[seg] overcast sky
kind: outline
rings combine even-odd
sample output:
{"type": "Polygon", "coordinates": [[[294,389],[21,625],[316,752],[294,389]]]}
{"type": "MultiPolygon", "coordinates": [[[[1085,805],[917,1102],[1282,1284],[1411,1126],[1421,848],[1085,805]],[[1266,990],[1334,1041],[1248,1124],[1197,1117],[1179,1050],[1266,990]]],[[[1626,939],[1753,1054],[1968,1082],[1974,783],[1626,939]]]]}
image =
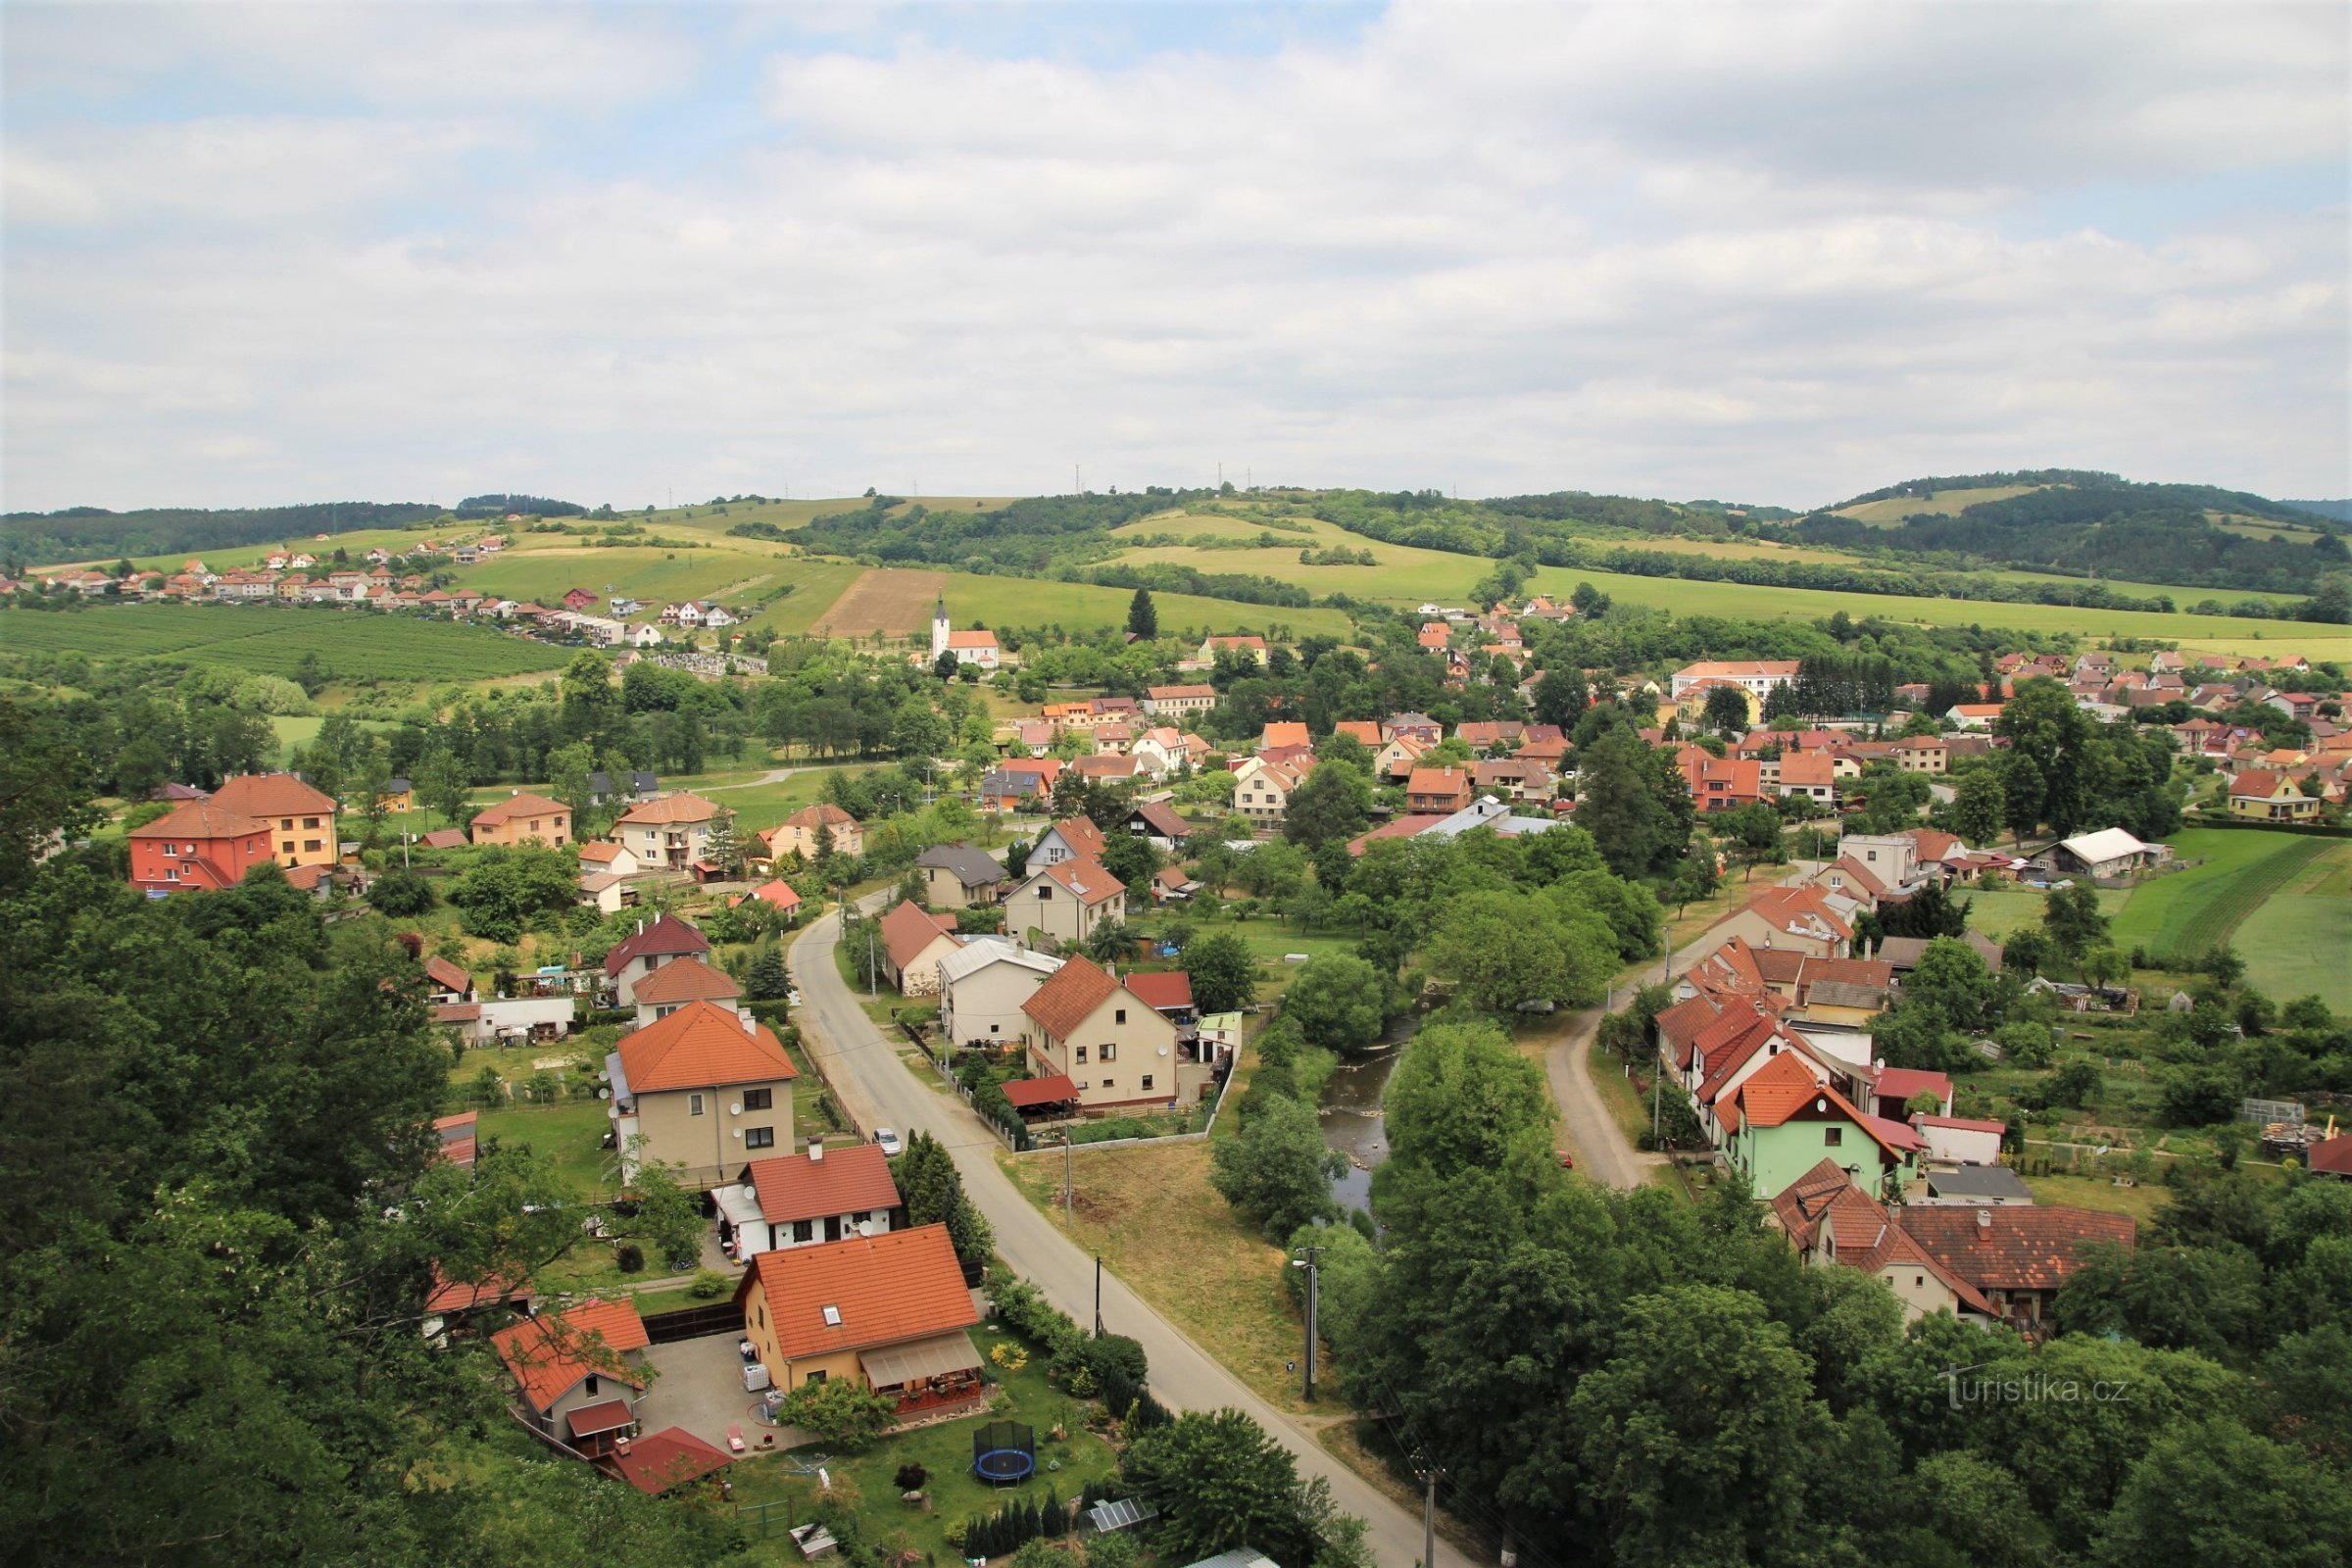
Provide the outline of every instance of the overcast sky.
{"type": "Polygon", "coordinates": [[[0,497],[10,509],[438,499],[505,489],[622,506],[736,494],[1025,493],[1210,480],[1457,489],[1463,496],[1567,488],[1810,506],[1914,475],[2065,464],[2300,497],[2352,495],[2346,296],[2349,7],[2185,5],[1025,7],[45,6],[9,0],[5,28],[5,443],[0,497]]]}

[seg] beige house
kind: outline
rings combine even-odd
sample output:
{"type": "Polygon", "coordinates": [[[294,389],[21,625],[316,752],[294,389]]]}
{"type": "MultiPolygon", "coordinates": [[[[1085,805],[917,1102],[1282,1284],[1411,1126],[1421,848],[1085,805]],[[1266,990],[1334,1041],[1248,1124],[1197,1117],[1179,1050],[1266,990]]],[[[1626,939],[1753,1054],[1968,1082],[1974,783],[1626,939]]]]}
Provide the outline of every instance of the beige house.
{"type": "Polygon", "coordinates": [[[1267,662],[1268,648],[1264,637],[1253,634],[1236,635],[1212,635],[1204,639],[1197,655],[1198,661],[1204,664],[1211,663],[1219,652],[1225,652],[1239,657],[1251,659],[1261,666],[1267,662]]]}
{"type": "Polygon", "coordinates": [[[792,1083],[798,1072],[775,1034],[755,1019],[710,1001],[695,1001],[623,1038],[606,1060],[615,1129],[627,1176],[643,1158],[685,1166],[688,1181],[713,1187],[749,1161],[790,1147],[792,1136],[792,1083]],[[631,1147],[642,1136],[642,1151],[631,1147]]]}
{"type": "Polygon", "coordinates": [[[1746,908],[1727,918],[1709,933],[1725,938],[1741,937],[1751,948],[1791,950],[1815,957],[1843,957],[1853,935],[1850,925],[1830,906],[1820,888],[1771,888],[1755,895],[1746,908]]]}
{"type": "Polygon", "coordinates": [[[633,852],[644,867],[683,870],[708,858],[711,834],[722,808],[689,792],[681,792],[635,804],[615,821],[611,838],[633,852]]]}
{"type": "Polygon", "coordinates": [[[633,1300],[625,1297],[613,1301],[595,1299],[522,1320],[492,1335],[492,1343],[509,1369],[539,1432],[570,1446],[594,1454],[635,1426],[637,1406],[649,1383],[642,1364],[650,1340],[633,1300]]]}
{"type": "Polygon", "coordinates": [[[1155,716],[1178,716],[1208,711],[1216,707],[1218,695],[1214,686],[1204,683],[1148,686],[1143,708],[1146,712],[1155,716]]]}
{"type": "Polygon", "coordinates": [[[917,904],[907,900],[893,906],[878,922],[883,970],[904,996],[936,996],[940,986],[939,961],[959,946],[956,936],[956,922],[953,914],[932,914],[917,904]]]}
{"type": "Polygon", "coordinates": [[[1893,754],[1897,767],[1902,771],[1940,776],[1949,771],[1950,744],[1942,736],[1917,736],[1897,742],[1893,754]]]}
{"type": "Polygon", "coordinates": [[[846,1381],[895,1399],[902,1420],[956,1411],[985,1398],[980,1356],[966,1332],[980,1318],[943,1223],[756,1253],[735,1295],[744,1316],[744,1334],[777,1389],[792,1389],[813,1382],[846,1381]]]}
{"type": "Polygon", "coordinates": [[[760,836],[772,859],[782,859],[796,853],[811,860],[820,855],[819,834],[829,833],[833,852],[853,858],[863,854],[862,824],[840,808],[829,803],[816,803],[794,813],[777,827],[760,836]]]}
{"type": "Polygon", "coordinates": [[[1281,827],[1290,794],[1303,781],[1306,771],[1288,762],[1269,761],[1255,757],[1245,760],[1236,770],[1231,803],[1235,811],[1249,819],[1254,827],[1268,830],[1281,827]]]}
{"type": "Polygon", "coordinates": [[[578,853],[583,875],[595,872],[613,874],[624,878],[638,875],[644,868],[633,851],[621,844],[604,841],[580,843],[578,853]]]}
{"type": "Polygon", "coordinates": [[[1069,949],[1082,943],[1103,921],[1124,921],[1126,910],[1126,888],[1107,869],[1093,859],[1064,859],[1034,872],[1005,901],[1005,930],[1069,949]]]}
{"type": "Polygon", "coordinates": [[[959,1044],[1000,1046],[1022,1038],[1024,1021],[1023,1006],[1042,985],[1062,966],[1064,959],[1025,950],[1005,938],[981,936],[940,960],[941,996],[940,1033],[943,1039],[959,1044]]]}
{"type": "Polygon", "coordinates": [[[608,952],[603,966],[609,983],[612,986],[619,1006],[633,1005],[635,985],[663,965],[688,956],[699,957],[710,953],[710,943],[696,927],[665,912],[639,926],[637,931],[608,952]]]}
{"type": "Polygon", "coordinates": [[[534,843],[559,848],[571,839],[572,809],[563,803],[535,793],[515,791],[508,799],[498,802],[473,817],[470,824],[470,840],[474,846],[497,845],[517,847],[534,843]]]}
{"type": "Polygon", "coordinates": [[[636,1025],[642,1029],[694,1002],[710,1002],[733,1010],[743,992],[734,979],[696,956],[681,956],[639,979],[633,987],[633,1004],[637,1011],[636,1025]]]}
{"type": "Polygon", "coordinates": [[[336,800],[290,773],[244,775],[227,778],[212,793],[211,806],[269,825],[274,860],[284,867],[336,864],[340,857],[336,800]]]}
{"type": "Polygon", "coordinates": [[[966,843],[935,846],[920,853],[915,863],[923,878],[926,903],[936,908],[980,907],[995,906],[1007,883],[1004,867],[985,852],[966,843]]]}
{"type": "MultiPolygon", "coordinates": [[[[1179,1082],[1178,1025],[1093,961],[1074,956],[1024,1004],[1024,1039],[1033,1078],[1068,1078],[1075,1089],[1071,1098],[1083,1112],[1152,1108],[1198,1097],[1179,1082]]],[[[1194,1065],[1194,1078],[1204,1079],[1209,1069],[1194,1065]]]]}

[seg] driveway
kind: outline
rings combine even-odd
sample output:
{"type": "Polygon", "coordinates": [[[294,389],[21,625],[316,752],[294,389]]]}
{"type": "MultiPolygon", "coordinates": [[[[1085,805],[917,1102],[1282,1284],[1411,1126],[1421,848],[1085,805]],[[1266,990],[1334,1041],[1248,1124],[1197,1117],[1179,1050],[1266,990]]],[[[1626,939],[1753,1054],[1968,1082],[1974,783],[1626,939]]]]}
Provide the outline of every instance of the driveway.
{"type": "MultiPolygon", "coordinates": [[[[1080,1323],[1093,1321],[1096,1264],[1016,1191],[995,1162],[999,1142],[957,1099],[908,1070],[882,1038],[838,974],[833,953],[840,931],[837,913],[811,924],[793,944],[792,970],[805,999],[795,1017],[805,1043],[858,1126],[926,1131],[952,1151],[969,1195],[993,1225],[1004,1260],[1080,1323]]],[[[1248,1414],[1296,1455],[1301,1476],[1326,1478],[1339,1508],[1367,1520],[1369,1544],[1380,1564],[1406,1568],[1422,1559],[1422,1520],[1389,1499],[1318,1445],[1308,1428],[1268,1405],[1196,1343],[1106,1271],[1101,1284],[1103,1329],[1139,1339],[1148,1352],[1152,1393],[1174,1410],[1236,1408],[1248,1414]]],[[[1441,1539],[1432,1568],[1468,1568],[1468,1558],[1441,1539]]]]}
{"type": "MultiPolygon", "coordinates": [[[[646,1352],[646,1362],[659,1373],[638,1409],[642,1430],[649,1433],[677,1425],[725,1452],[729,1425],[740,1425],[755,1451],[767,1432],[749,1412],[759,1396],[743,1390],[737,1334],[725,1334],[652,1346],[646,1352]]],[[[778,1434],[777,1447],[791,1446],[801,1435],[789,1428],[778,1434]]]]}

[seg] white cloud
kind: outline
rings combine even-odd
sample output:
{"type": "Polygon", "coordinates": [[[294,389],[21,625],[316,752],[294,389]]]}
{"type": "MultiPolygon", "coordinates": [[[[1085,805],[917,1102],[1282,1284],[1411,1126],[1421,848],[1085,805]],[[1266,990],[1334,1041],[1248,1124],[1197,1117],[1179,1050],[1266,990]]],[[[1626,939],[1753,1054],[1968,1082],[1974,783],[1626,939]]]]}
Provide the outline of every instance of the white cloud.
{"type": "MultiPolygon", "coordinates": [[[[1077,460],[1093,484],[1193,481],[1251,465],[1260,478],[1504,491],[1570,486],[1810,503],[1918,472],[2066,462],[2303,494],[2352,491],[2346,454],[2343,30],[2309,10],[1607,7],[1588,11],[1407,6],[1347,43],[1294,44],[1269,55],[1162,54],[1116,66],[965,53],[920,10],[840,22],[888,54],[792,53],[674,89],[608,128],[621,169],[579,165],[573,104],[520,105],[472,74],[496,26],[561,26],[551,74],[571,82],[682,81],[677,43],[596,13],[341,12],[332,27],[391,53],[354,68],[344,114],[264,95],[251,112],[93,126],[55,112],[10,136],[7,502],[26,506],[458,494],[498,484],[618,504],[712,490],[1032,490],[1063,484],[1077,460]],[[430,79],[497,103],[366,111],[430,79]],[[2201,180],[2251,172],[2266,200],[2222,213],[2201,180]],[[2158,219],[2123,228],[2083,216],[2119,191],[2158,219]]],[[[314,27],[289,38],[243,14],[218,33],[280,61],[330,53],[314,27]]]]}

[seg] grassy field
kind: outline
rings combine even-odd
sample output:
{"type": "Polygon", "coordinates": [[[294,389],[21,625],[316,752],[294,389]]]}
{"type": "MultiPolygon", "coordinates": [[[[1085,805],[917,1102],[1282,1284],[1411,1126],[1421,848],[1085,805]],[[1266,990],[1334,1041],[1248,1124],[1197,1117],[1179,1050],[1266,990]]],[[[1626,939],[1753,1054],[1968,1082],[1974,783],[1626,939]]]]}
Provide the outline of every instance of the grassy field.
{"type": "Polygon", "coordinates": [[[2119,948],[2144,947],[2155,953],[2196,954],[2230,941],[2239,923],[2269,897],[2330,847],[2330,841],[2250,831],[2188,828],[2171,840],[2178,858],[2202,862],[2186,870],[2150,880],[2135,888],[2115,922],[2114,935],[2119,948]]]}
{"type": "Polygon", "coordinates": [[[2100,1211],[2125,1214],[2145,1225],[2166,1202],[2166,1189],[2153,1183],[2124,1187],[2106,1178],[2056,1174],[2023,1178],[2037,1203],[2064,1204],[2100,1211]]]}
{"type": "MultiPolygon", "coordinates": [[[[1986,892],[1969,888],[1961,896],[1970,902],[1969,926],[1999,942],[2021,928],[2040,926],[2046,906],[2045,892],[2020,888],[1986,892]]],[[[2134,896],[2133,890],[2098,890],[2100,905],[2112,920],[2134,896]]]]}
{"type": "MultiPolygon", "coordinates": [[[[1243,1226],[1206,1183],[1211,1144],[1200,1142],[1091,1151],[1081,1145],[1073,1155],[1074,1243],[1100,1254],[1114,1273],[1203,1346],[1213,1347],[1218,1359],[1267,1400],[1286,1410],[1302,1411],[1297,1375],[1286,1368],[1300,1352],[1304,1324],[1284,1290],[1285,1253],[1243,1226]]],[[[1028,1200],[1060,1225],[1062,1155],[1050,1152],[1025,1155],[999,1154],[1000,1163],[1028,1200]]]]}
{"type": "Polygon", "coordinates": [[[2024,485],[1956,489],[1937,493],[1931,497],[1892,497],[1841,509],[1836,514],[1874,526],[1893,527],[1899,525],[1904,517],[1920,514],[1954,515],[1972,505],[2008,499],[2047,487],[2039,485],[2024,485]]]}
{"type": "Polygon", "coordinates": [[[447,682],[561,668],[570,652],[486,628],[403,616],[335,610],[159,604],[98,607],[72,612],[0,612],[0,646],[18,652],[78,653],[91,658],[165,658],[219,664],[249,672],[290,675],[306,654],[315,654],[329,670],[368,673],[391,679],[447,682]]]}

